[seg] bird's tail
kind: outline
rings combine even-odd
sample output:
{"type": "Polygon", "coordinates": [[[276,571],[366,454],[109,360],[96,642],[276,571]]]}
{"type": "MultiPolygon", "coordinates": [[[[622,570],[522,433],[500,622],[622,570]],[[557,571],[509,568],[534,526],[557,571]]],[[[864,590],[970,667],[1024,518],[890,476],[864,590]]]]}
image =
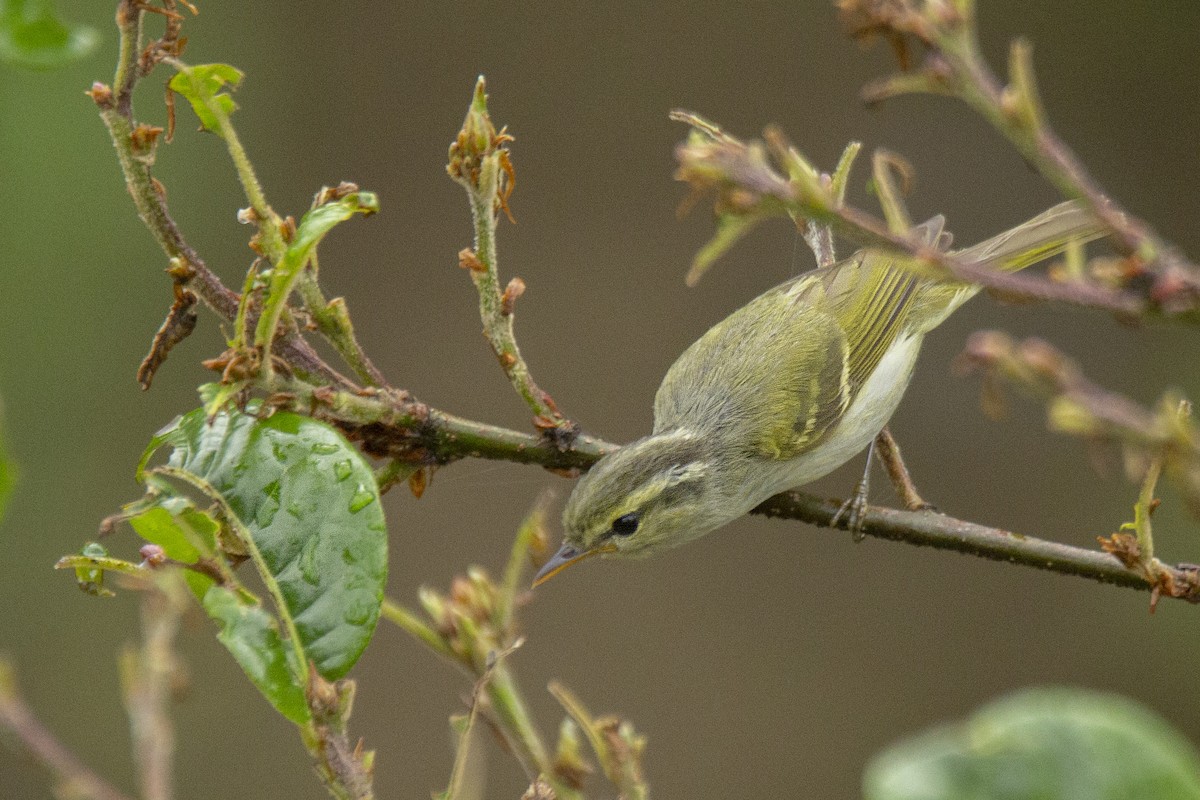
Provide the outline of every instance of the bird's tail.
{"type": "MultiPolygon", "coordinates": [[[[1107,232],[1096,219],[1076,201],[1066,201],[1011,229],[966,249],[950,251],[956,259],[1007,272],[1014,272],[1063,253],[1074,242],[1084,243],[1103,237],[1107,232]]],[[[924,283],[917,304],[920,308],[914,317],[920,329],[928,333],[961,305],[980,291],[981,286],[933,280],[924,283]]],[[[944,234],[937,238],[943,240],[944,234]]]]}
{"type": "Polygon", "coordinates": [[[1008,272],[1014,272],[1065,252],[1072,242],[1085,243],[1103,237],[1106,231],[1095,217],[1074,200],[1059,204],[1016,227],[973,246],[953,252],[956,257],[965,261],[983,264],[1008,272]]]}

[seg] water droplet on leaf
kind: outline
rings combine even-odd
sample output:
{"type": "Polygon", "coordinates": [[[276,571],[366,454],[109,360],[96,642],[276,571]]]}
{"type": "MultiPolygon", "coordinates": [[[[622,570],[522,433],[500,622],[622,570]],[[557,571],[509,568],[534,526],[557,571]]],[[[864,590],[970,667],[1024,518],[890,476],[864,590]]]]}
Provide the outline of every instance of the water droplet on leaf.
{"type": "Polygon", "coordinates": [[[352,513],[356,513],[372,503],[376,498],[375,494],[364,486],[360,484],[350,501],[349,510],[352,513]]]}

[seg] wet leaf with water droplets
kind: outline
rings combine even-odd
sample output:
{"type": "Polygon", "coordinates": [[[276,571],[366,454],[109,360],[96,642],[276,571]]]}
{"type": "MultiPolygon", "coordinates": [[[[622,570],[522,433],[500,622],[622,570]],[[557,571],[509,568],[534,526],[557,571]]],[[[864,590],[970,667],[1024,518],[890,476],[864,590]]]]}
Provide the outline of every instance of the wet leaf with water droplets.
{"type": "Polygon", "coordinates": [[[351,668],[372,636],[378,617],[387,573],[386,529],[372,470],[362,456],[329,425],[290,412],[278,412],[263,421],[256,418],[254,405],[245,413],[220,412],[208,425],[202,408],[185,415],[155,437],[151,450],[169,443],[174,449],[167,466],[196,478],[196,483],[215,494],[248,532],[269,573],[262,578],[277,585],[288,614],[293,620],[306,656],[326,679],[339,679],[351,668]]]}

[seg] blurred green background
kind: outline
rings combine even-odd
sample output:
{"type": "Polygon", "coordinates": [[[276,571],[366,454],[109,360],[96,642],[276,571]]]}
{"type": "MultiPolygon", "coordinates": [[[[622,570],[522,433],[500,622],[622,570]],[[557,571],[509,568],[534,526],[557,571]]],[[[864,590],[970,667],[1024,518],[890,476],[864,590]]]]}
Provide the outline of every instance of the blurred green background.
{"type": "MultiPolygon", "coordinates": [[[[980,240],[1051,205],[1057,197],[993,131],[953,101],[919,96],[868,111],[856,98],[860,85],[892,67],[885,48],[864,51],[844,37],[825,2],[722,4],[206,2],[187,26],[190,62],[227,61],[247,71],[235,120],[276,210],[299,215],[320,186],[350,179],[381,194],[383,214],[339,228],[322,249],[328,290],[346,295],[363,343],[392,380],[438,408],[520,428],[528,419],[480,336],[474,290],[455,262],[472,234],[462,190],[444,176],[445,149],[460,124],[476,74],[487,74],[493,115],[516,135],[515,226],[501,226],[500,269],[530,286],[518,309],[518,338],[539,382],[589,431],[620,442],[648,432],[654,388],[675,356],[714,321],[811,261],[783,223],[753,234],[692,291],[681,277],[712,225],[703,210],[679,222],[671,149],[684,132],[665,117],[671,107],[694,108],[743,136],[777,122],[815,162],[831,166],[849,138],[899,151],[917,168],[914,217],[944,212],[959,243],[980,240]]],[[[649,736],[648,777],[658,797],[856,797],[865,760],[893,740],[1029,684],[1070,684],[1126,693],[1200,740],[1194,667],[1196,608],[1167,601],[1150,617],[1146,595],[1020,568],[751,517],[657,560],[633,564],[592,562],[547,584],[524,614],[528,641],[513,662],[546,731],[562,716],[543,686],[558,677],[596,711],[622,711],[649,736]]],[[[0,532],[0,648],[17,661],[26,696],[55,732],[91,765],[132,790],[128,733],[119,698],[115,650],[136,633],[136,598],[91,599],[50,565],[94,534],[98,520],[138,494],[132,469],[150,433],[196,403],[194,386],[209,377],[197,364],[223,347],[211,314],[167,362],[150,393],[140,392],[133,375],[171,299],[164,259],[128,201],[106,133],[83,90],[110,77],[115,50],[111,3],[59,3],[64,16],[96,26],[103,36],[98,54],[61,72],[31,73],[0,66],[0,390],[20,483],[0,532]]],[[[1042,408],[1020,401],[1002,423],[979,413],[977,382],[952,376],[949,364],[971,330],[988,327],[1044,336],[1079,358],[1093,379],[1149,403],[1168,385],[1200,398],[1194,329],[1122,327],[1103,314],[1053,307],[1014,307],[979,298],[935,333],[893,426],[923,492],[949,514],[1090,547],[1130,515],[1135,494],[1115,462],[1098,474],[1080,443],[1046,433],[1042,408]]],[[[1113,194],[1194,255],[1199,113],[1194,52],[1200,5],[985,0],[979,8],[985,53],[1000,64],[1012,35],[1029,35],[1052,122],[1113,194]]],[[[257,695],[198,614],[181,642],[192,680],[177,710],[179,797],[324,797],[292,728],[257,695]]],[[[570,490],[563,479],[511,464],[463,463],[440,472],[420,502],[399,489],[386,497],[392,540],[390,595],[409,602],[422,582],[442,587],[469,563],[500,567],[516,524],[542,487],[570,490]]],[[[376,750],[379,797],[418,797],[445,784],[453,758],[445,716],[460,708],[467,682],[397,631],[384,626],[353,674],[360,682],[354,729],[376,750]]],[[[182,107],[176,143],[160,149],[158,172],[185,235],[229,285],[238,284],[252,257],[234,214],[244,203],[217,137],[195,133],[192,113],[182,107]]],[[[1164,558],[1198,561],[1195,526],[1168,491],[1155,528],[1164,558]]],[[[44,774],[25,757],[0,748],[0,798],[50,798],[44,774]]],[[[518,797],[528,782],[495,747],[487,797],[518,797]]],[[[162,124],[161,71],[140,87],[139,118],[162,124]]],[[[862,467],[856,461],[814,487],[833,496],[848,493],[862,467]]],[[[127,530],[108,542],[116,555],[134,556],[136,538],[127,530]]],[[[855,200],[866,203],[864,166],[853,181],[855,200]]],[[[873,499],[893,502],[880,475],[873,499]]]]}

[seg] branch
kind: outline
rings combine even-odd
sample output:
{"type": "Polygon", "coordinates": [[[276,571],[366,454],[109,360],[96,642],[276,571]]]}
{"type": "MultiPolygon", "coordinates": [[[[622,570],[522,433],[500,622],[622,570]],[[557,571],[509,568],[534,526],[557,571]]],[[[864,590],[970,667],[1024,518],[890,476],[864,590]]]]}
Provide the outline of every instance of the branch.
{"type": "MultiPolygon", "coordinates": [[[[335,373],[298,334],[283,334],[274,351],[291,369],[274,371],[264,386],[272,403],[329,421],[359,443],[366,453],[417,466],[442,465],[468,456],[540,465],[573,477],[616,446],[594,437],[572,435],[573,426],[533,382],[512,337],[512,305],[517,289],[501,294],[495,268],[494,231],[498,210],[503,210],[512,169],[503,146],[509,137],[490,126],[481,82],[462,132],[452,149],[451,174],[469,189],[480,241],[466,260],[480,289],[481,315],[511,382],[540,417],[553,423],[542,430],[564,435],[530,435],[459,417],[424,404],[404,391],[383,386],[361,389],[335,373]]],[[[698,188],[717,188],[722,209],[747,215],[750,224],[767,216],[797,211],[801,216],[868,244],[903,253],[937,273],[1027,297],[1060,300],[1132,314],[1142,313],[1147,303],[1139,295],[1081,283],[1061,284],[1025,275],[999,273],[985,263],[967,263],[892,231],[886,223],[841,203],[854,147],[849,148],[833,177],[820,174],[777,134],[769,136],[772,153],[788,172],[786,179],[768,162],[765,145],[746,145],[695,116],[676,113],[698,130],[680,150],[681,176],[698,188]]],[[[135,138],[130,96],[137,77],[163,58],[176,56],[177,25],[138,60],[142,5],[136,0],[121,2],[121,61],[117,73],[118,94],[99,84],[91,92],[111,133],[128,185],[143,219],[173,262],[173,275],[188,275],[181,282],[227,320],[236,318],[240,297],[222,285],[184,240],[167,211],[162,191],[149,172],[154,138],[143,131],[135,138]]],[[[917,544],[934,545],[1146,589],[1148,583],[1110,554],[1030,539],[946,517],[874,508],[867,515],[867,533],[917,544]],[[990,532],[1003,546],[962,539],[964,530],[990,532]]],[[[807,495],[791,492],[768,501],[757,512],[827,525],[838,505],[807,495]]],[[[1192,572],[1175,570],[1180,597],[1194,598],[1192,572]]],[[[1169,477],[1176,473],[1169,460],[1163,469],[1169,477]]],[[[747,224],[721,245],[727,247],[747,224]]]]}
{"type": "Polygon", "coordinates": [[[181,573],[167,570],[157,573],[156,587],[144,591],[141,604],[142,643],[138,646],[126,646],[120,658],[123,695],[131,727],[132,748],[140,774],[142,800],[169,800],[173,797],[172,776],[175,736],[168,711],[174,686],[178,680],[179,664],[172,647],[187,600],[187,591],[181,580],[181,573]]]}
{"type": "Polygon", "coordinates": [[[516,179],[506,144],[514,139],[505,128],[497,131],[488,114],[484,78],[480,76],[462,129],[451,146],[447,170],[452,178],[466,189],[470,203],[475,234],[475,249],[459,252],[459,265],[468,271],[478,291],[484,333],[509,381],[534,414],[534,425],[558,445],[566,445],[579,434],[580,427],[562,414],[551,397],[535,383],[517,345],[513,327],[515,303],[525,290],[525,283],[514,277],[501,293],[497,264],[496,233],[499,211],[508,211],[507,202],[516,179]]]}
{"type": "MultiPolygon", "coordinates": [[[[870,506],[865,514],[862,533],[868,536],[958,552],[983,558],[1008,562],[1125,587],[1143,590],[1154,588],[1139,572],[1126,566],[1111,554],[1038,539],[929,512],[915,512],[870,506]]],[[[771,517],[801,520],[823,527],[828,527],[842,505],[841,501],[821,498],[798,492],[789,492],[771,498],[751,512],[771,517]]],[[[1162,566],[1179,587],[1173,596],[1200,603],[1200,570],[1190,566],[1162,566]]],[[[844,522],[837,527],[847,529],[844,522]]]]}
{"type": "Polygon", "coordinates": [[[1110,311],[1127,318],[1145,314],[1148,302],[1134,293],[1078,282],[1062,283],[1024,272],[1007,272],[996,269],[988,260],[970,260],[945,252],[890,228],[887,222],[857,208],[841,204],[819,174],[776,130],[768,129],[765,143],[740,141],[694,113],[678,110],[671,112],[671,118],[692,125],[693,131],[686,142],[678,146],[675,154],[680,165],[675,177],[689,184],[696,195],[715,191],[719,232],[697,257],[697,263],[712,261],[759,221],[775,216],[798,216],[830,226],[834,232],[864,245],[900,254],[930,276],[976,284],[1012,297],[1041,301],[1054,301],[1110,311]],[[768,148],[787,175],[782,174],[767,157],[768,148]]]}
{"type": "Polygon", "coordinates": [[[1146,296],[1153,307],[1167,315],[1195,312],[1200,304],[1200,267],[1184,258],[1177,248],[1159,237],[1145,221],[1129,213],[1104,190],[1047,122],[1033,74],[1031,45],[1021,39],[1011,43],[1008,86],[1002,84],[979,52],[976,24],[971,4],[908,0],[838,0],[841,15],[854,38],[867,39],[883,34],[898,45],[902,66],[906,68],[907,41],[915,40],[928,51],[919,69],[876,81],[864,88],[863,98],[872,103],[903,94],[918,92],[952,95],[966,102],[998,130],[1063,196],[1081,201],[1111,231],[1117,248],[1127,257],[1126,286],[1145,274],[1152,279],[1146,296]]]}
{"type": "Polygon", "coordinates": [[[1045,341],[1033,337],[1018,343],[1000,331],[983,331],[973,334],[958,361],[960,371],[982,373],[984,409],[994,417],[1004,413],[1002,384],[1011,385],[1046,404],[1049,428],[1082,438],[1091,443],[1120,447],[1138,480],[1152,463],[1160,461],[1164,475],[1180,490],[1194,515],[1200,516],[1200,428],[1191,417],[1191,403],[1173,392],[1165,393],[1153,410],[1089,381],[1075,363],[1045,341]]]}
{"type": "Polygon", "coordinates": [[[78,798],[82,800],[132,800],[129,796],[114,787],[87,767],[69,750],[37,719],[19,694],[14,669],[9,663],[0,660],[0,727],[11,731],[20,741],[55,777],[60,796],[78,798]]]}
{"type": "MultiPolygon", "coordinates": [[[[221,282],[184,238],[167,207],[165,188],[150,174],[158,139],[153,128],[135,124],[132,106],[132,93],[138,79],[145,76],[162,59],[177,53],[181,46],[177,31],[169,25],[167,35],[147,47],[142,57],[141,42],[143,3],[138,0],[121,0],[117,15],[120,43],[119,60],[114,80],[116,91],[100,83],[94,84],[90,93],[111,136],[128,189],[141,218],[167,256],[178,285],[191,291],[228,322],[237,315],[239,297],[221,282]]],[[[330,383],[346,385],[346,381],[324,363],[311,347],[293,332],[281,336],[275,347],[293,368],[308,376],[321,378],[330,383]]]]}

